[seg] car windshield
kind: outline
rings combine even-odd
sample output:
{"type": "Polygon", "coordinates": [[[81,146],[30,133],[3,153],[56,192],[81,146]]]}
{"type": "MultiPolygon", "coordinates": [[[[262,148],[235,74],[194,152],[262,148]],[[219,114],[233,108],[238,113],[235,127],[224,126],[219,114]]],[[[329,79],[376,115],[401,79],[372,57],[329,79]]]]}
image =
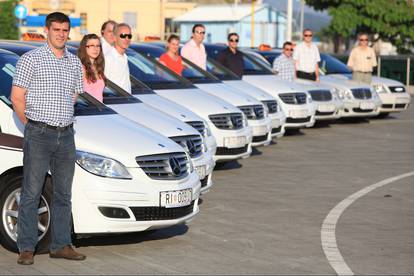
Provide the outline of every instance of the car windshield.
{"type": "Polygon", "coordinates": [[[198,83],[216,83],[221,81],[218,79],[213,75],[203,70],[188,60],[182,57],[183,61],[182,61],[184,69],[182,73],[182,76],[189,80],[193,83],[197,84],[198,83]]]}
{"type": "Polygon", "coordinates": [[[264,61],[257,61],[258,58],[253,56],[254,55],[247,53],[243,53],[244,59],[244,75],[273,75],[273,73],[270,68],[264,64],[260,63],[264,61]]]}
{"type": "Polygon", "coordinates": [[[332,56],[325,54],[321,54],[321,60],[319,64],[320,67],[322,71],[326,74],[350,74],[352,73],[350,69],[342,62],[336,58],[332,56]]]}
{"type": "MultiPolygon", "coordinates": [[[[15,67],[19,57],[15,55],[9,54],[0,54],[0,69],[1,67],[0,76],[0,99],[7,104],[12,108],[12,104],[10,100],[10,96],[13,79],[15,73],[16,67],[15,67]]],[[[107,107],[86,93],[84,93],[78,96],[75,105],[75,116],[97,115],[108,114],[116,114],[113,110],[107,107]]]]}
{"type": "Polygon", "coordinates": [[[177,76],[174,73],[151,57],[145,57],[139,53],[132,50],[127,51],[128,61],[130,73],[133,77],[141,81],[152,89],[174,89],[193,88],[192,84],[184,79],[177,76]]]}
{"type": "Polygon", "coordinates": [[[210,58],[207,58],[207,71],[212,74],[219,79],[223,81],[228,80],[240,80],[240,78],[234,73],[217,62],[210,58]]]}
{"type": "Polygon", "coordinates": [[[104,104],[122,104],[137,103],[141,103],[141,101],[130,94],[115,84],[107,80],[106,86],[104,87],[103,94],[103,100],[104,104]]]}

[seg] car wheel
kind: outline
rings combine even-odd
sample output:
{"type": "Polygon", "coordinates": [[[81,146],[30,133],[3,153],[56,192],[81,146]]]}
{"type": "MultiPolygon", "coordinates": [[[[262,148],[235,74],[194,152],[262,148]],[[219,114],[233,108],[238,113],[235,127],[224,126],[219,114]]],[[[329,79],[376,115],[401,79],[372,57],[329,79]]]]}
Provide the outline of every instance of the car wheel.
{"type": "MultiPolygon", "coordinates": [[[[18,252],[16,241],[17,241],[17,226],[18,210],[20,201],[21,187],[23,179],[23,175],[14,175],[7,178],[0,193],[0,205],[1,209],[0,226],[0,242],[5,248],[14,252],[18,252]]],[[[47,177],[43,192],[41,196],[38,208],[38,243],[36,249],[36,253],[46,253],[49,251],[50,237],[50,208],[52,188],[51,187],[51,181],[47,177]]]]}

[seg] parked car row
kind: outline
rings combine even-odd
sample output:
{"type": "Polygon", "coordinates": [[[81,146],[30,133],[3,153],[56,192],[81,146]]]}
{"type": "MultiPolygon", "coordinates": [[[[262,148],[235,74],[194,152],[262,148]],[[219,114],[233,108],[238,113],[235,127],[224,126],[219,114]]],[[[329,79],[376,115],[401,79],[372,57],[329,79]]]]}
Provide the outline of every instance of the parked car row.
{"type": "MultiPolygon", "coordinates": [[[[75,105],[75,134],[77,154],[72,203],[73,233],[79,235],[88,235],[143,231],[162,228],[191,221],[199,211],[199,198],[213,187],[212,173],[216,164],[250,156],[253,147],[268,146],[273,139],[284,136],[286,129],[312,127],[317,120],[329,120],[355,116],[370,117],[385,112],[400,111],[407,108],[410,100],[404,86],[389,80],[376,81],[373,87],[350,81],[347,76],[327,74],[319,83],[307,82],[285,82],[274,75],[269,64],[279,51],[264,52],[249,50],[244,51],[244,77],[240,78],[215,60],[223,45],[207,44],[206,49],[208,53],[207,70],[203,70],[184,58],[184,70],[181,77],[158,61],[164,45],[157,43],[133,43],[127,51],[132,89],[130,94],[107,79],[103,95],[103,104],[84,92],[79,96],[75,105]],[[391,107],[382,101],[385,94],[392,99],[391,107]]],[[[10,96],[12,82],[19,56],[43,44],[39,42],[0,41],[0,205],[1,211],[0,240],[4,247],[15,251],[18,210],[22,177],[22,137],[24,128],[13,111],[10,96]]],[[[47,251],[50,232],[49,208],[51,193],[51,178],[48,174],[39,209],[39,242],[38,251],[47,251]]],[[[69,42],[68,51],[76,54],[78,42],[69,42]]],[[[324,69],[332,67],[327,59],[324,69]]]]}

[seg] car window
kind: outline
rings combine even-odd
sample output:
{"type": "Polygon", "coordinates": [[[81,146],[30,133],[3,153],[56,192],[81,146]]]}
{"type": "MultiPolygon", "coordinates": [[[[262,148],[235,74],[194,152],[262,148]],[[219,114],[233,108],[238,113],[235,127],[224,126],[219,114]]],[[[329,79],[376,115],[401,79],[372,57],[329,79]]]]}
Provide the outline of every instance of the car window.
{"type": "Polygon", "coordinates": [[[182,76],[189,80],[193,83],[215,83],[220,82],[217,78],[205,71],[200,68],[198,68],[193,64],[184,58],[182,64],[183,62],[184,69],[182,73],[182,76]]]}
{"type": "Polygon", "coordinates": [[[332,56],[324,54],[321,54],[321,61],[319,65],[322,71],[327,74],[351,74],[352,72],[345,64],[336,58],[332,56]]]}
{"type": "Polygon", "coordinates": [[[208,58],[207,61],[207,71],[212,74],[216,77],[221,80],[240,80],[240,78],[234,73],[217,62],[213,60],[210,58],[208,58]]]}
{"type": "Polygon", "coordinates": [[[104,87],[103,94],[103,100],[104,104],[121,104],[136,103],[140,103],[141,101],[122,89],[116,85],[108,82],[108,84],[104,87]]]}
{"type": "Polygon", "coordinates": [[[154,59],[149,57],[145,57],[142,55],[133,51],[128,51],[127,53],[130,72],[133,77],[141,81],[152,89],[166,89],[183,88],[187,88],[192,87],[191,83],[185,82],[163,66],[154,59]]]}
{"type": "Polygon", "coordinates": [[[13,78],[16,68],[16,64],[18,60],[18,57],[14,55],[10,54],[1,54],[0,57],[0,99],[11,107],[10,95],[12,86],[13,78]]]}
{"type": "Polygon", "coordinates": [[[247,75],[272,75],[273,73],[269,67],[262,64],[254,59],[258,58],[257,57],[253,57],[248,54],[249,53],[245,53],[243,54],[244,58],[244,74],[247,75]]]}

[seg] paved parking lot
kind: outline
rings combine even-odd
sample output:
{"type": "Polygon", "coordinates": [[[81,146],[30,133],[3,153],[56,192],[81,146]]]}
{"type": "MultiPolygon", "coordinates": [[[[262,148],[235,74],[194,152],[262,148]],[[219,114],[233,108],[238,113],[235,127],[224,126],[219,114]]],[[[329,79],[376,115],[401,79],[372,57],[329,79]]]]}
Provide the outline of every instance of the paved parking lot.
{"type": "Polygon", "coordinates": [[[414,107],[407,112],[379,120],[337,123],[304,130],[294,135],[290,135],[278,140],[276,144],[257,150],[251,158],[216,171],[214,177],[215,185],[211,191],[203,197],[200,214],[187,226],[182,225],[150,233],[88,238],[78,241],[79,251],[86,253],[89,258],[84,262],[74,262],[52,259],[46,255],[36,256],[34,266],[23,267],[16,264],[17,255],[0,248],[0,274],[229,274],[330,274],[352,272],[356,274],[414,274],[414,175],[401,175],[414,171],[414,107]],[[400,178],[388,179],[395,176],[400,178]]]}

